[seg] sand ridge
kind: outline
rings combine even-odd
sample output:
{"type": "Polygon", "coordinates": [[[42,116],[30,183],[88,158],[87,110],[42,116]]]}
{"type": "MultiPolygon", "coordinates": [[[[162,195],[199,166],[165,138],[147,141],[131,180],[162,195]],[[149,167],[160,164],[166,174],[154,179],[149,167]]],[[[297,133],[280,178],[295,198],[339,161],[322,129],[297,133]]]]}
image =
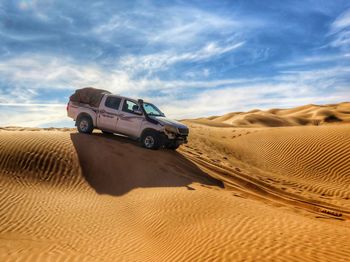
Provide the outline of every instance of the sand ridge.
{"type": "Polygon", "coordinates": [[[293,126],[316,125],[324,125],[338,123],[350,123],[350,102],[344,102],[339,104],[317,105],[312,104],[289,109],[272,109],[264,111],[256,109],[248,112],[235,112],[226,114],[222,116],[214,116],[206,118],[200,118],[193,120],[195,122],[213,126],[239,126],[262,127],[293,126]]]}

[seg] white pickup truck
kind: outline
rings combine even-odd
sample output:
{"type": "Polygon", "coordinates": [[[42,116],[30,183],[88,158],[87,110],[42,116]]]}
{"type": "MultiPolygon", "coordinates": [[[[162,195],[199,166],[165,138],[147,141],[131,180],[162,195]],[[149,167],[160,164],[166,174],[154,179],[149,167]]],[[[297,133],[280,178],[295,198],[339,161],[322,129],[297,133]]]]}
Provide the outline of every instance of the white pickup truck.
{"type": "Polygon", "coordinates": [[[98,107],[92,106],[88,104],[70,100],[67,106],[67,115],[74,120],[79,132],[90,134],[96,128],[107,134],[118,133],[139,140],[145,148],[152,149],[157,149],[161,147],[176,150],[182,144],[187,142],[187,137],[189,133],[188,127],[181,123],[167,118],[156,106],[140,99],[136,100],[131,98],[111,94],[109,92],[100,94],[100,101],[98,107]]]}

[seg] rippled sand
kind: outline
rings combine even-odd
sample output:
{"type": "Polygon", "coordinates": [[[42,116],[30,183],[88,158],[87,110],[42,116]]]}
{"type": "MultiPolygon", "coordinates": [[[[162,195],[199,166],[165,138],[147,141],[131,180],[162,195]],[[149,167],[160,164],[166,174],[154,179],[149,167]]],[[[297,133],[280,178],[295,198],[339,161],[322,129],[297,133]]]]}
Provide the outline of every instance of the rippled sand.
{"type": "Polygon", "coordinates": [[[152,151],[141,148],[137,143],[122,137],[99,134],[83,135],[71,130],[51,130],[7,128],[0,129],[0,261],[122,261],[210,261],[214,260],[239,261],[347,261],[350,255],[350,124],[328,124],[320,126],[270,127],[234,127],[230,125],[216,125],[195,121],[186,121],[191,128],[189,143],[176,152],[165,150],[152,151]]]}

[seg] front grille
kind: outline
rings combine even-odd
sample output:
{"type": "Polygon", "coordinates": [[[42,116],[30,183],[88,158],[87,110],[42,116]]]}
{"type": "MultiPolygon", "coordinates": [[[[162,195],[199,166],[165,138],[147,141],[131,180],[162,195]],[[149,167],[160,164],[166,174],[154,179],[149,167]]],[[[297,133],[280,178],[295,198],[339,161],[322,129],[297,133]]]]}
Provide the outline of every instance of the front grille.
{"type": "Polygon", "coordinates": [[[179,133],[182,135],[188,135],[189,133],[189,129],[187,128],[178,128],[179,133]]]}

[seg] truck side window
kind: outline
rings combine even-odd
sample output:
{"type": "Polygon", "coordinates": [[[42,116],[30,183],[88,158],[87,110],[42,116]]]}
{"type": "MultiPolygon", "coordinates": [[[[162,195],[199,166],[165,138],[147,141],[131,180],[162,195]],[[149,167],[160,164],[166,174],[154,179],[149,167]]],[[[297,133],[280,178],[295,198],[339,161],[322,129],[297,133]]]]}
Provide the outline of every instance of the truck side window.
{"type": "Polygon", "coordinates": [[[107,98],[105,104],[106,107],[111,108],[117,110],[118,110],[121,102],[121,98],[110,96],[108,97],[107,98]]]}
{"type": "Polygon", "coordinates": [[[130,113],[134,113],[133,110],[135,110],[139,109],[138,103],[137,105],[135,102],[129,100],[125,100],[123,106],[122,111],[130,113]]]}

